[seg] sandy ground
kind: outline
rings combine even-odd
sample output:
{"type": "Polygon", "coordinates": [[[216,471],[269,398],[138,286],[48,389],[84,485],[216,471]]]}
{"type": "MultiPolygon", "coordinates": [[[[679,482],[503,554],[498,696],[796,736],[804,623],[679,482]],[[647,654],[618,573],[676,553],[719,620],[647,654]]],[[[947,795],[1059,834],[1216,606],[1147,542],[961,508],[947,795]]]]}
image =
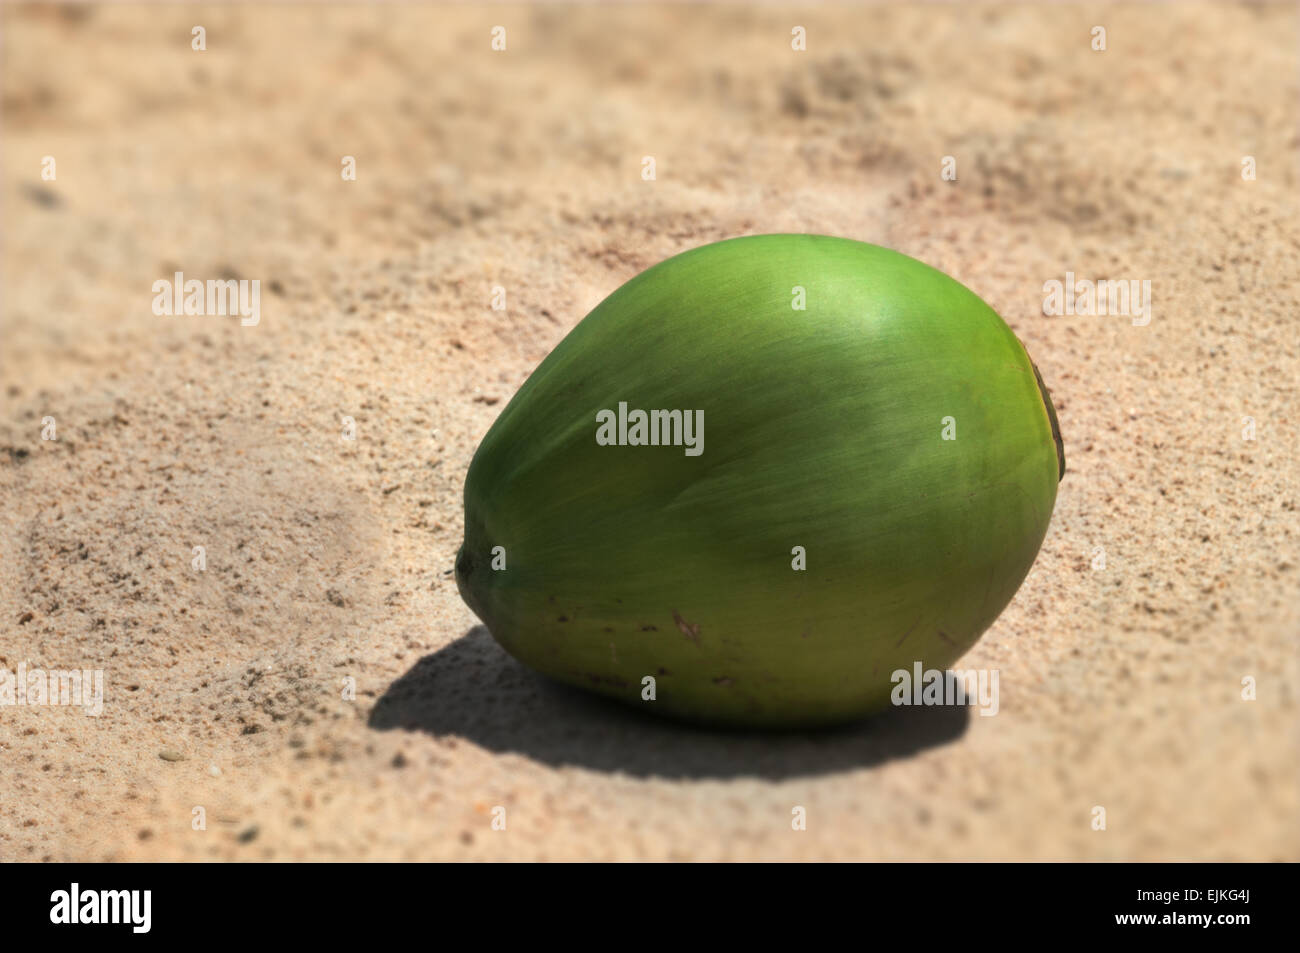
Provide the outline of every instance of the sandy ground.
{"type": "Polygon", "coordinates": [[[104,670],[103,716],[68,707],[0,706],[0,859],[1300,859],[1297,529],[1300,34],[1294,5],[730,7],[192,6],[38,8],[3,7],[3,332],[0,431],[0,665],[104,670]],[[994,305],[1025,342],[1055,394],[1070,467],[1041,556],[1013,603],[961,664],[1000,670],[1001,713],[907,709],[841,732],[727,736],[680,727],[548,684],[506,657],[459,599],[450,572],[461,534],[462,481],[477,442],[526,375],[594,304],[641,269],[680,250],[732,235],[779,231],[827,232],[892,246],[950,273],[994,305]],[[152,283],[175,273],[261,280],[261,319],[154,315],[152,283]],[[1042,284],[1066,274],[1151,280],[1153,319],[1044,314],[1042,284]],[[807,52],[789,49],[793,25],[807,27],[807,52]],[[507,51],[490,50],[492,26],[507,26],[507,51]],[[942,156],[957,158],[957,182],[940,179],[942,156]],[[641,156],[656,156],[657,180],[641,180],[641,156]],[[1095,24],[1107,27],[1107,51],[1089,48],[1095,24]],[[190,49],[193,25],[206,27],[206,52],[190,49]],[[492,286],[507,288],[507,309],[490,309],[492,286]],[[342,156],[356,157],[357,180],[342,180],[342,156]],[[793,807],[807,809],[807,831],[791,830],[793,807]],[[1242,156],[1255,156],[1257,179],[1242,179],[1242,156]]]}

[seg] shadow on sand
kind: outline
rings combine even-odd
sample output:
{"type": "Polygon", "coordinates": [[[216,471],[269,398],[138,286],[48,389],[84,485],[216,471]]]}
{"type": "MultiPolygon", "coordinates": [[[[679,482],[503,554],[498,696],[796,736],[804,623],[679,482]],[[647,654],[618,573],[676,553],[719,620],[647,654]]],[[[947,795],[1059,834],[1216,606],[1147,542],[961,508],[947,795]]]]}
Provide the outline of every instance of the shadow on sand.
{"type": "Polygon", "coordinates": [[[641,713],[634,708],[552,682],[527,670],[504,652],[481,624],[448,646],[424,658],[388,688],[371,713],[369,725],[378,730],[403,729],[461,737],[496,753],[517,753],[552,766],[573,766],[645,777],[713,779],[753,776],[776,780],[869,767],[958,740],[969,725],[968,707],[900,707],[843,729],[791,732],[760,732],[703,729],[641,713]]]}

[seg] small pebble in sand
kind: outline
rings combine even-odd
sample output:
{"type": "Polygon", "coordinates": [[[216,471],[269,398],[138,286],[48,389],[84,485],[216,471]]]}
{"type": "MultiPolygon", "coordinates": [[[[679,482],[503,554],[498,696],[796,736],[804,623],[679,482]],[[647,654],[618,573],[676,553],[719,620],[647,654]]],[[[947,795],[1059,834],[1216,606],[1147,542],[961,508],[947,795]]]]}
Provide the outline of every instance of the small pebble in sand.
{"type": "Polygon", "coordinates": [[[157,754],[162,760],[172,762],[177,762],[185,760],[185,756],[178,752],[172,749],[163,749],[157,754]]]}
{"type": "Polygon", "coordinates": [[[215,764],[210,764],[207,769],[209,774],[214,777],[219,777],[222,773],[220,768],[215,764]]]}

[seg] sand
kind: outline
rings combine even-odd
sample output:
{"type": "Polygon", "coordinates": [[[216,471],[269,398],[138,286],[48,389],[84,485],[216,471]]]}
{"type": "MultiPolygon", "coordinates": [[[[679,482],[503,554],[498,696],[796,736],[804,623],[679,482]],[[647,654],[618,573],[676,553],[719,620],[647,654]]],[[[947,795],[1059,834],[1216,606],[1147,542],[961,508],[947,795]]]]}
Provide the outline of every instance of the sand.
{"type": "Polygon", "coordinates": [[[1300,859],[1297,444],[1300,50],[1294,5],[1230,4],[547,7],[400,5],[3,7],[3,290],[0,411],[0,665],[103,670],[103,715],[68,706],[0,706],[0,857],[7,860],[578,859],[1169,859],[1300,859]],[[594,304],[640,270],[680,250],[733,235],[785,231],[830,233],[888,245],[942,269],[981,294],[1021,336],[1055,394],[1069,467],[1040,557],[1012,603],[960,665],[1000,671],[1000,713],[906,708],[835,733],[732,735],[683,728],[548,683],[508,658],[459,599],[450,570],[461,536],[463,478],[477,443],[525,376],[594,304]],[[174,275],[260,280],[260,318],[154,314],[152,284],[174,275]],[[1043,284],[1066,275],[1151,281],[1152,318],[1043,313],[1043,284]],[[790,50],[792,26],[807,27],[807,51],[790,50]],[[507,50],[490,50],[494,25],[507,26],[507,50]],[[1107,50],[1091,50],[1090,30],[1107,27],[1107,50]],[[205,26],[206,51],[190,48],[193,25],[205,26]]]}

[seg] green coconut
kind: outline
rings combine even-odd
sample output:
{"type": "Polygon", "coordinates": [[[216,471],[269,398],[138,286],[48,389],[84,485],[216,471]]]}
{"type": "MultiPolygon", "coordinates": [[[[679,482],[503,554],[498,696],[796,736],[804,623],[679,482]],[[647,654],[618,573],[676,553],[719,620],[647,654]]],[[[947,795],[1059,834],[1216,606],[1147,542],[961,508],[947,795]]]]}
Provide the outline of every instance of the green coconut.
{"type": "Polygon", "coordinates": [[[763,235],[723,241],[676,255],[629,280],[594,309],[547,357],[500,414],[473,458],[465,484],[465,537],[455,571],[461,595],[510,655],[547,676],[661,714],[714,723],[778,726],[832,723],[889,707],[899,671],[946,669],[966,652],[1012,599],[1036,557],[1049,523],[1065,461],[1050,397],[1020,340],[993,310],[962,284],[909,256],[858,241],[811,235],[763,235]]]}

